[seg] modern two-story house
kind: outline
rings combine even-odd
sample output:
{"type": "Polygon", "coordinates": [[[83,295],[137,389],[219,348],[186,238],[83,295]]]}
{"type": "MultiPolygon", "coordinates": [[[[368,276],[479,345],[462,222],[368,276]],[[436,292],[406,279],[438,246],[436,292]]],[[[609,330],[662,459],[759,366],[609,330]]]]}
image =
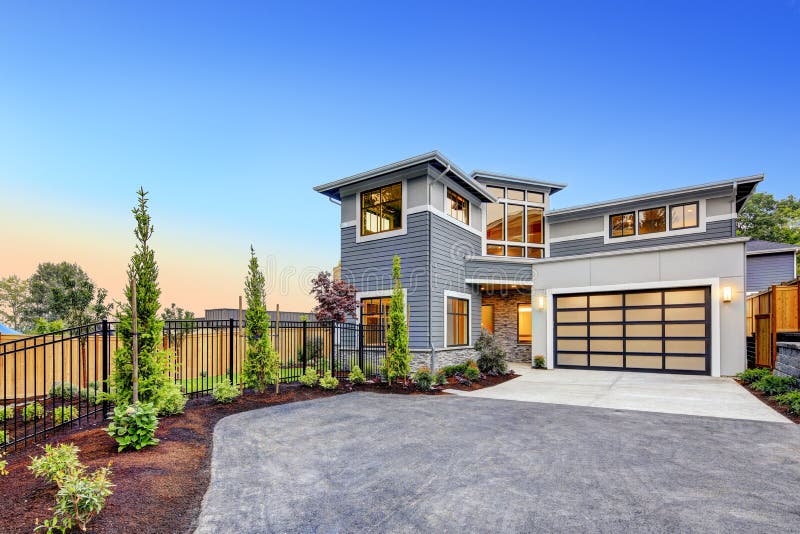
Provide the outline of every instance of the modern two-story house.
{"type": "Polygon", "coordinates": [[[413,363],[434,368],[476,356],[472,346],[483,329],[494,334],[506,350],[510,360],[529,362],[538,354],[545,358],[547,367],[731,375],[745,368],[745,311],[746,238],[736,237],[734,219],[763,176],[758,175],[551,211],[549,199],[566,185],[484,171],[466,173],[438,152],[431,152],[318,186],[314,189],[341,206],[341,277],[357,286],[361,322],[385,325],[392,286],[391,269],[393,255],[401,256],[413,363]]]}

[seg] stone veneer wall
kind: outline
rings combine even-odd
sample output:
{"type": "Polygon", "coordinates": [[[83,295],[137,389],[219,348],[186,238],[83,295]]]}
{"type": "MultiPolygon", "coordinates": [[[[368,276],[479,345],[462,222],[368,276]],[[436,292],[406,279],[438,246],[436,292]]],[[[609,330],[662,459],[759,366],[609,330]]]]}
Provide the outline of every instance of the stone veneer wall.
{"type": "Polygon", "coordinates": [[[784,376],[800,377],[800,343],[788,342],[777,342],[777,356],[774,373],[775,375],[784,376]]]}
{"type": "Polygon", "coordinates": [[[517,290],[510,290],[505,293],[483,293],[482,298],[482,304],[489,304],[494,306],[494,335],[501,346],[506,352],[508,361],[532,363],[532,349],[530,344],[521,344],[517,343],[518,335],[518,323],[517,310],[519,304],[531,304],[531,296],[529,292],[521,292],[517,290]]]}
{"type": "Polygon", "coordinates": [[[469,359],[477,360],[478,356],[478,352],[471,347],[464,347],[456,349],[440,349],[435,352],[435,361],[431,362],[432,358],[429,351],[421,352],[412,352],[411,368],[412,372],[416,371],[419,367],[426,366],[434,370],[450,365],[459,364],[464,362],[469,359]]]}

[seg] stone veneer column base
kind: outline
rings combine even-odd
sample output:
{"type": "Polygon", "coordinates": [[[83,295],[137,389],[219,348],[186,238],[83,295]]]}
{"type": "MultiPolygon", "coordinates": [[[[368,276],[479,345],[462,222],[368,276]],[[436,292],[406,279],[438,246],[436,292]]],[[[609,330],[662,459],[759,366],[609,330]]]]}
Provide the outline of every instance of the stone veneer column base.
{"type": "Polygon", "coordinates": [[[430,351],[412,351],[411,371],[413,372],[423,366],[427,366],[432,370],[436,370],[449,365],[453,365],[463,363],[470,359],[477,360],[479,354],[473,347],[464,347],[455,349],[438,349],[435,353],[435,361],[432,361],[432,356],[430,351]]]}

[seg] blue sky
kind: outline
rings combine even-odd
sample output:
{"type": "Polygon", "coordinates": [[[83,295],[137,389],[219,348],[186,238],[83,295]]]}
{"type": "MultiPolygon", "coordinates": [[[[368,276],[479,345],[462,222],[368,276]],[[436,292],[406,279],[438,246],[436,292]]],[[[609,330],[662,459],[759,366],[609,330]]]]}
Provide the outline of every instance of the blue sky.
{"type": "Polygon", "coordinates": [[[129,211],[140,183],[151,192],[165,299],[197,309],[236,304],[251,241],[265,261],[274,263],[272,296],[285,308],[309,307],[302,283],[310,271],[335,265],[339,253],[337,209],[310,189],[314,185],[437,148],[466,170],[479,168],[569,183],[570,187],[552,199],[556,207],[763,172],[768,176],[761,189],[783,196],[800,190],[800,2],[783,0],[743,2],[394,2],[281,3],[253,2],[3,2],[0,7],[0,221],[5,243],[0,249],[0,274],[29,275],[39,261],[67,259],[81,263],[100,283],[118,295],[132,243],[129,211]]]}

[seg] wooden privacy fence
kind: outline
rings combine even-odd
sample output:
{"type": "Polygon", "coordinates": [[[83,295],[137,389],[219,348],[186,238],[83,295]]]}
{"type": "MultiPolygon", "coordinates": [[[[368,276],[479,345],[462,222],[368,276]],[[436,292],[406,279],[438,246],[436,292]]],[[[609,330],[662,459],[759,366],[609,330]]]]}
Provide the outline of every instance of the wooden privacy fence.
{"type": "Polygon", "coordinates": [[[746,309],[746,318],[747,336],[755,336],[755,365],[774,368],[777,352],[777,337],[779,333],[800,331],[800,284],[796,281],[786,285],[772,286],[767,290],[751,296],[747,298],[746,309]]]}

